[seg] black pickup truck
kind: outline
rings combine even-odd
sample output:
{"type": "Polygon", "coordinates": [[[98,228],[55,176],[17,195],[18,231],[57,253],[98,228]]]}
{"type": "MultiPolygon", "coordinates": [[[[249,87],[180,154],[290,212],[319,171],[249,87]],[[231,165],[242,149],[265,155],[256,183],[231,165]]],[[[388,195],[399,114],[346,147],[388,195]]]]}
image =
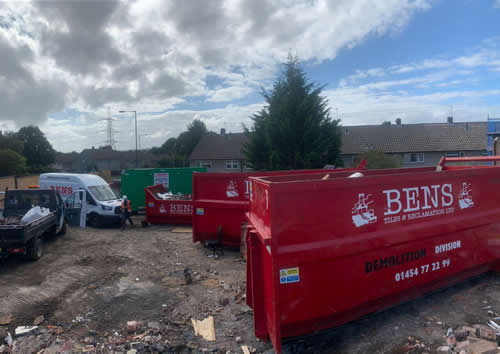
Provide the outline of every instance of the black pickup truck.
{"type": "Polygon", "coordinates": [[[54,190],[48,189],[28,189],[26,190],[8,190],[5,194],[3,215],[0,218],[0,258],[6,257],[10,254],[23,254],[29,259],[34,261],[40,259],[43,253],[43,237],[50,235],[64,234],[66,231],[66,224],[64,216],[64,203],[59,193],[54,190]],[[45,215],[38,216],[33,220],[21,220],[31,208],[38,206],[43,210],[45,215]]]}

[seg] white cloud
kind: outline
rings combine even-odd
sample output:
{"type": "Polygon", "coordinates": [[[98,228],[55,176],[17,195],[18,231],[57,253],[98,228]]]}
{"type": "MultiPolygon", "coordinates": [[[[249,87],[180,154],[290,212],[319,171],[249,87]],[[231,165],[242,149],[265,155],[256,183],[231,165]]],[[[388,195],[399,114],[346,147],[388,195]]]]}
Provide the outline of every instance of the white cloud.
{"type": "MultiPolygon", "coordinates": [[[[368,38],[402,30],[414,15],[430,8],[432,0],[390,0],[374,3],[369,0],[310,1],[302,0],[221,0],[201,3],[197,0],[175,1],[148,0],[132,2],[124,0],[90,1],[5,2],[0,7],[0,39],[6,41],[11,67],[2,62],[2,69],[12,74],[17,70],[24,73],[24,79],[16,85],[9,85],[9,101],[1,102],[3,107],[8,106],[11,111],[0,110],[0,122],[13,121],[18,125],[33,123],[45,126],[57,123],[70,130],[68,123],[46,118],[67,109],[75,109],[86,116],[105,116],[106,107],[128,107],[145,112],[162,112],[194,98],[199,102],[229,102],[246,96],[268,86],[277,73],[277,64],[285,58],[291,48],[301,59],[318,61],[335,58],[340,49],[354,47],[368,38]],[[221,87],[209,88],[208,79],[212,75],[221,87]],[[29,106],[15,97],[31,97],[29,106]]],[[[84,129],[74,129],[69,140],[64,135],[58,140],[56,131],[63,135],[62,128],[54,128],[50,136],[56,140],[58,148],[65,150],[73,149],[72,141],[93,140],[96,134],[84,129]],[[72,136],[73,132],[80,134],[80,138],[72,136]]],[[[373,68],[366,73],[371,77],[380,77],[385,73],[373,68]]]]}
{"type": "Polygon", "coordinates": [[[253,89],[249,87],[242,87],[234,86],[232,87],[228,87],[215,90],[208,92],[209,99],[208,97],[207,102],[227,102],[245,97],[253,91],[253,89]]]}
{"type": "MultiPolygon", "coordinates": [[[[117,115],[118,110],[137,110],[142,147],[158,146],[168,138],[177,135],[192,119],[200,118],[210,130],[217,131],[223,127],[232,132],[242,131],[242,123],[250,125],[250,116],[262,107],[262,103],[240,106],[229,103],[250,95],[271,84],[278,71],[278,64],[291,51],[302,59],[317,62],[335,58],[340,50],[354,47],[373,37],[397,33],[404,29],[413,16],[430,8],[432,0],[390,0],[375,2],[368,0],[223,0],[210,2],[162,0],[87,2],[76,1],[8,2],[0,4],[0,44],[5,43],[0,70],[0,83],[9,90],[0,97],[1,106],[11,110],[0,110],[0,129],[12,129],[21,124],[38,123],[57,149],[67,151],[102,145],[105,140],[104,123],[99,120],[107,116],[107,107],[116,119],[118,149],[128,149],[134,147],[134,123],[132,114],[117,115]],[[78,111],[78,118],[54,119],[56,113],[70,109],[78,111]],[[205,109],[207,102],[225,106],[215,109],[205,109]],[[181,104],[192,109],[179,109],[181,104]]],[[[500,97],[498,90],[481,90],[476,87],[482,80],[476,73],[483,68],[495,76],[500,70],[500,58],[495,39],[457,57],[441,56],[413,62],[358,70],[340,80],[338,87],[325,91],[332,108],[337,108],[344,125],[378,123],[401,116],[405,122],[444,121],[451,101],[457,120],[484,120],[488,113],[500,116],[500,108],[483,102],[500,97]]]]}

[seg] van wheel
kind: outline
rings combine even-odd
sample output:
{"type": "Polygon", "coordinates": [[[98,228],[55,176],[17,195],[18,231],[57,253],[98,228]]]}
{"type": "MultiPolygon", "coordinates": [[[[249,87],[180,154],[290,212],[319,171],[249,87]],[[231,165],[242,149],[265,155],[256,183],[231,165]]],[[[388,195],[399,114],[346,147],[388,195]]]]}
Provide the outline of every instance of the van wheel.
{"type": "Polygon", "coordinates": [[[93,213],[89,215],[89,225],[93,227],[100,227],[101,225],[98,214],[93,213]]]}
{"type": "Polygon", "coordinates": [[[30,243],[28,247],[27,254],[27,258],[32,261],[36,261],[40,259],[42,257],[43,253],[43,243],[41,238],[39,236],[30,242],[30,243]]]}

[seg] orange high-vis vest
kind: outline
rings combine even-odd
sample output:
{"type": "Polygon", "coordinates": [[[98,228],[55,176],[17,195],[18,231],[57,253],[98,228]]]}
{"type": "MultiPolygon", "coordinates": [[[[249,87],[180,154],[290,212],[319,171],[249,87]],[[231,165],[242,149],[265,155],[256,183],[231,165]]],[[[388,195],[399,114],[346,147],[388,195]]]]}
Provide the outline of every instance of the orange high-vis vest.
{"type": "Polygon", "coordinates": [[[122,210],[128,209],[127,210],[130,212],[132,212],[132,209],[130,200],[127,200],[122,202],[122,210]],[[127,203],[127,205],[124,204],[127,203]]]}

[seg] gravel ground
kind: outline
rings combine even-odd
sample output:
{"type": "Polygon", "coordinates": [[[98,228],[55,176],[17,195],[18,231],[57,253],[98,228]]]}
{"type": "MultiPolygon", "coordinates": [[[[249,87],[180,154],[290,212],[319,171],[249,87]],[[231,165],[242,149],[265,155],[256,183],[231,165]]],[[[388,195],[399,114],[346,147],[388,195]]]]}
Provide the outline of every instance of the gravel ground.
{"type": "MultiPolygon", "coordinates": [[[[241,262],[239,252],[229,250],[218,260],[207,257],[206,249],[191,242],[191,233],[167,226],[153,226],[146,228],[136,227],[122,231],[116,229],[70,228],[67,234],[47,241],[43,258],[34,264],[13,256],[0,264],[0,315],[12,315],[11,323],[0,327],[0,345],[7,332],[13,333],[17,326],[31,325],[37,316],[43,315],[42,331],[36,336],[18,339],[17,352],[21,353],[39,350],[54,345],[67,346],[69,352],[126,352],[137,342],[138,352],[198,352],[203,350],[225,352],[241,352],[241,344],[260,352],[272,352],[272,345],[257,340],[253,334],[252,312],[245,304],[245,263],[241,262]],[[202,320],[211,315],[215,318],[216,341],[210,342],[194,335],[191,318],[202,320]],[[138,329],[132,334],[127,329],[127,321],[139,321],[138,329]],[[193,280],[191,284],[186,284],[186,267],[193,280]],[[164,347],[152,343],[165,343],[164,347]]],[[[382,312],[368,316],[346,325],[304,337],[285,340],[284,351],[302,353],[381,353],[432,352],[443,343],[448,328],[457,328],[462,325],[483,324],[490,318],[485,308],[500,312],[500,281],[493,275],[486,275],[382,312]],[[409,348],[408,337],[424,343],[423,347],[409,348]]],[[[134,219],[138,225],[140,218],[134,219]]]]}

